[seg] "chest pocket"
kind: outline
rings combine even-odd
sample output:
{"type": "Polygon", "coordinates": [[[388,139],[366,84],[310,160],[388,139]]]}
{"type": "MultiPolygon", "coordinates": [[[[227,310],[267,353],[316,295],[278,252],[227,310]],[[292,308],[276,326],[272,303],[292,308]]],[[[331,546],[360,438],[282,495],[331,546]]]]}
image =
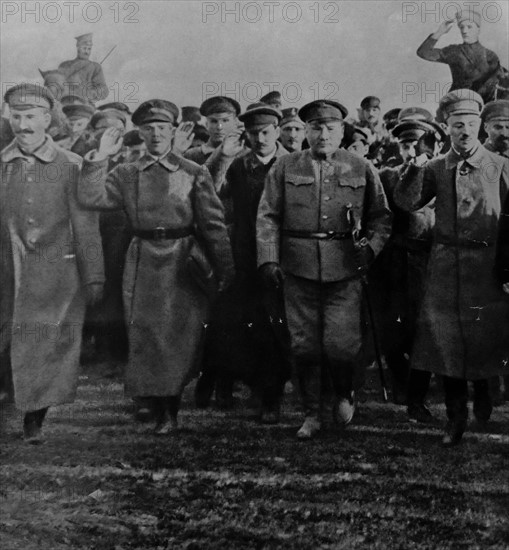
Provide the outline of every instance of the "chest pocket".
{"type": "Polygon", "coordinates": [[[337,190],[341,204],[347,204],[349,203],[353,205],[355,209],[361,209],[364,202],[364,198],[366,182],[365,178],[359,177],[351,177],[339,176],[337,190]]]}
{"type": "Polygon", "coordinates": [[[285,192],[286,202],[288,206],[292,207],[309,208],[314,202],[315,189],[313,176],[304,176],[296,174],[287,174],[285,178],[285,192]]]}

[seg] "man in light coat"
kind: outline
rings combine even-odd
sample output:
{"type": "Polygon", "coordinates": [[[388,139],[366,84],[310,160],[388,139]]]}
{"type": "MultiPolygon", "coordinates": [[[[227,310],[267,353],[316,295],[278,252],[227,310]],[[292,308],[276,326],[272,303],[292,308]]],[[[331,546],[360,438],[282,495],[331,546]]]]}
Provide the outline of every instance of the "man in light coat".
{"type": "Polygon", "coordinates": [[[24,411],[24,438],[34,444],[42,440],[41,428],[48,407],[73,402],[76,390],[85,303],[94,304],[100,299],[104,280],[102,253],[97,216],[80,208],[75,197],[81,158],[56,146],[46,132],[51,120],[50,113],[54,100],[48,89],[38,85],[22,84],[8,89],[4,97],[10,108],[10,123],[16,138],[1,152],[0,209],[1,278],[0,303],[0,348],[3,371],[11,369],[16,407],[24,411]]]}
{"type": "Polygon", "coordinates": [[[468,418],[468,380],[475,384],[474,413],[480,423],[485,424],[492,413],[487,378],[507,374],[509,355],[507,343],[509,339],[509,326],[505,320],[509,314],[509,303],[496,276],[495,270],[497,233],[503,206],[509,191],[509,167],[506,159],[486,150],[478,141],[483,103],[481,96],[472,90],[460,89],[445,95],[440,102],[440,110],[447,122],[452,146],[446,155],[429,161],[424,166],[410,165],[395,188],[394,199],[397,205],[408,211],[418,210],[436,197],[436,218],[432,248],[428,266],[426,290],[421,309],[412,359],[412,368],[430,371],[443,376],[448,423],[443,440],[445,446],[457,445],[461,440],[468,418]]]}

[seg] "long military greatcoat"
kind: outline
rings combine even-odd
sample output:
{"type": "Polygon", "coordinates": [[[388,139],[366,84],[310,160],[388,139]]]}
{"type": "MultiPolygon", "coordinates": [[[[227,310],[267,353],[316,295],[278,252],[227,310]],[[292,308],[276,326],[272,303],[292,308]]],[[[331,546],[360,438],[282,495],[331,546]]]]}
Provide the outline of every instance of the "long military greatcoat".
{"type": "Polygon", "coordinates": [[[464,162],[452,149],[443,157],[432,160],[423,167],[410,166],[395,189],[395,201],[400,207],[409,211],[419,209],[436,196],[436,220],[433,245],[428,266],[426,290],[421,310],[411,367],[452,377],[475,380],[508,373],[509,345],[509,299],[503,292],[495,271],[497,233],[502,209],[509,190],[509,163],[504,158],[489,152],[481,144],[468,160],[464,171],[457,166],[464,162]]]}
{"type": "Polygon", "coordinates": [[[14,141],[1,152],[0,206],[1,282],[0,294],[1,352],[9,348],[16,405],[23,410],[34,410],[73,401],[76,387],[85,305],[84,284],[104,282],[102,253],[97,214],[79,208],[75,196],[81,158],[60,148],[47,135],[46,142],[32,155],[24,155],[14,141]]]}
{"type": "Polygon", "coordinates": [[[134,237],[127,253],[123,282],[124,303],[129,336],[129,356],[126,372],[126,391],[133,396],[163,396],[180,394],[187,382],[196,374],[197,362],[204,326],[209,321],[209,299],[189,273],[186,261],[198,234],[219,277],[232,270],[231,248],[224,223],[224,212],[207,170],[170,152],[164,158],[157,160],[148,154],[134,163],[121,164],[107,175],[107,160],[96,162],[85,160],[79,192],[80,201],[88,207],[106,210],[124,209],[134,232],[159,227],[178,229],[195,227],[195,234],[176,239],[152,240],[134,237]]]}

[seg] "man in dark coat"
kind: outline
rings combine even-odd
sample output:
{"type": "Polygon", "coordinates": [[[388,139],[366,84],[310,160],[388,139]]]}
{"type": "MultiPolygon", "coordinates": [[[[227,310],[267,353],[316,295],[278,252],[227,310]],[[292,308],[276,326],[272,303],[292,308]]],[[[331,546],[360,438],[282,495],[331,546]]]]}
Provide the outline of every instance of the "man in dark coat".
{"type": "Polygon", "coordinates": [[[116,127],[104,130],[98,150],[90,152],[85,158],[78,199],[87,207],[105,210],[125,210],[133,234],[126,260],[123,281],[123,296],[129,335],[129,357],[125,373],[127,393],[134,397],[151,397],[156,411],[156,433],[163,435],[176,429],[181,395],[186,385],[197,373],[204,327],[209,321],[210,296],[204,288],[213,266],[220,291],[229,284],[233,276],[233,264],[229,239],[224,222],[224,210],[214,189],[210,175],[206,169],[173,154],[171,150],[175,127],[179,113],[178,108],[170,101],[155,99],[141,104],[132,116],[132,123],[138,127],[148,152],[137,162],[119,165],[108,174],[108,158],[116,155],[122,145],[121,133],[116,127]]]}
{"type": "Polygon", "coordinates": [[[81,160],[78,156],[59,148],[45,132],[50,125],[53,97],[47,89],[39,85],[21,84],[8,90],[4,96],[10,107],[10,123],[15,135],[15,140],[1,152],[0,209],[1,278],[0,305],[2,369],[11,367],[16,407],[24,411],[24,437],[34,444],[41,440],[41,429],[48,407],[72,402],[76,391],[85,303],[94,304],[100,299],[104,282],[102,252],[96,216],[80,208],[75,197],[81,160]]]}
{"type": "Polygon", "coordinates": [[[436,219],[432,249],[428,267],[426,290],[421,309],[412,359],[412,368],[430,371],[443,376],[448,423],[443,440],[445,446],[455,445],[460,442],[467,423],[468,380],[473,380],[476,387],[474,402],[474,415],[483,424],[490,418],[491,408],[487,378],[507,374],[509,359],[509,327],[505,320],[509,314],[509,303],[495,274],[496,244],[499,221],[509,190],[509,168],[507,160],[486,150],[478,141],[483,100],[477,93],[467,89],[451,92],[441,99],[440,108],[447,121],[452,147],[446,155],[430,161],[423,166],[409,165],[394,193],[395,204],[408,211],[415,211],[436,198],[436,219]]]}
{"type": "Polygon", "coordinates": [[[231,229],[232,245],[237,277],[229,300],[224,302],[218,327],[211,326],[210,340],[217,352],[228,349],[228,339],[233,341],[233,353],[229,350],[223,354],[223,364],[231,363],[231,374],[247,383],[261,405],[260,420],[264,423],[276,423],[279,419],[280,402],[285,382],[290,376],[288,337],[284,320],[283,306],[277,293],[265,290],[257,272],[256,249],[256,217],[266,175],[274,163],[288,153],[277,140],[279,136],[278,123],[282,115],[277,109],[262,103],[251,105],[239,119],[244,123],[252,151],[234,160],[227,171],[225,182],[218,190],[220,199],[231,198],[233,206],[233,221],[231,229]]]}
{"type": "Polygon", "coordinates": [[[481,115],[484,124],[484,128],[488,136],[483,145],[487,150],[505,157],[509,159],[509,100],[498,100],[486,104],[481,115]]]}
{"type": "Polygon", "coordinates": [[[441,49],[434,47],[441,37],[450,31],[455,21],[451,20],[442,22],[436,31],[425,39],[418,49],[417,54],[420,58],[430,61],[444,63],[450,67],[452,79],[451,91],[458,89],[469,89],[479,92],[482,96],[484,101],[489,101],[493,92],[490,86],[486,90],[486,84],[489,79],[495,76],[500,66],[499,57],[492,51],[479,44],[479,37],[481,22],[481,14],[471,9],[467,9],[457,13],[457,23],[463,39],[463,44],[453,44],[441,49]]]}
{"type": "Polygon", "coordinates": [[[402,172],[422,153],[427,141],[431,141],[433,146],[427,148],[426,160],[433,158],[441,149],[435,145],[443,141],[443,131],[428,122],[408,116],[392,129],[392,134],[399,143],[400,155],[404,162],[402,166],[381,169],[379,173],[390,208],[394,215],[391,238],[374,263],[369,273],[372,295],[376,297],[381,320],[377,324],[380,330],[382,350],[392,377],[393,401],[398,404],[408,404],[408,412],[411,420],[427,422],[433,418],[425,404],[425,399],[431,376],[429,372],[410,370],[409,366],[418,312],[424,291],[424,282],[431,244],[435,215],[434,201],[411,213],[402,210],[394,203],[394,191],[402,172]]]}
{"type": "Polygon", "coordinates": [[[381,250],[390,234],[391,215],[381,183],[373,167],[364,159],[339,148],[343,135],[343,120],[347,114],[347,109],[335,101],[317,100],[300,108],[299,116],[306,124],[306,135],[311,149],[281,157],[269,171],[258,210],[257,229],[257,256],[262,278],[267,286],[277,289],[283,287],[294,362],[301,388],[305,419],[296,437],[309,440],[322,428],[321,409],[325,404],[325,392],[327,385],[337,396],[333,414],[337,422],[346,425],[351,422],[354,412],[353,378],[362,344],[361,315],[362,287],[359,274],[381,250]]]}
{"type": "MultiPolygon", "coordinates": [[[[242,130],[238,118],[241,108],[238,102],[228,97],[222,96],[214,96],[204,101],[200,107],[200,114],[206,118],[206,126],[209,136],[207,143],[189,149],[184,153],[183,157],[206,167],[212,175],[216,191],[225,185],[226,172],[236,157],[240,157],[248,151],[242,138],[242,130]]],[[[214,326],[222,326],[228,309],[232,305],[230,301],[230,292],[226,292],[214,305],[211,322],[206,338],[205,347],[207,351],[203,357],[202,372],[197,382],[195,395],[197,406],[205,409],[209,404],[216,385],[216,401],[221,408],[229,408],[232,404],[233,377],[226,374],[224,352],[217,349],[217,339],[214,335],[214,326]]],[[[225,207],[225,216],[228,226],[232,221],[232,209],[231,198],[225,196],[222,200],[225,207]]]]}

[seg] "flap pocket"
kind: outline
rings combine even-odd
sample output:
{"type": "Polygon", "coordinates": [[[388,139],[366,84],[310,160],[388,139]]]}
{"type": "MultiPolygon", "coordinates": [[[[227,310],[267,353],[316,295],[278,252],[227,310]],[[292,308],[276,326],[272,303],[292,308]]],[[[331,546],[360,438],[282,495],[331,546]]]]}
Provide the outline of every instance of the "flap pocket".
{"type": "Polygon", "coordinates": [[[287,174],[285,179],[286,183],[297,186],[304,185],[310,185],[314,183],[314,177],[310,176],[305,176],[293,174],[287,174]]]}
{"type": "Polygon", "coordinates": [[[366,183],[366,182],[365,178],[361,177],[344,177],[344,176],[339,178],[339,186],[344,187],[356,188],[365,187],[366,183]]]}

